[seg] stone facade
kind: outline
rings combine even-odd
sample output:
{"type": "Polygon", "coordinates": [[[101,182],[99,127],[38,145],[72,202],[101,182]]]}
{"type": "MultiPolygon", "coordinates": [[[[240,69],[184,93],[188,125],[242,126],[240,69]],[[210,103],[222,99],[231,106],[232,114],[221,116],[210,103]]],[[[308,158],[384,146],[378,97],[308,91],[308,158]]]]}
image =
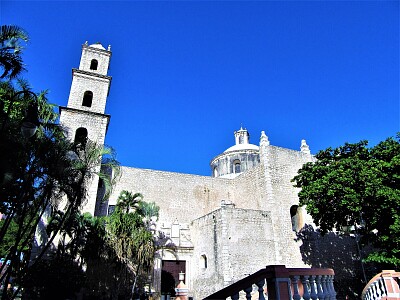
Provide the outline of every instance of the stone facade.
{"type": "MultiPolygon", "coordinates": [[[[161,280],[163,272],[163,261],[174,261],[184,262],[189,296],[200,299],[268,265],[281,264],[291,267],[304,267],[313,260],[304,259],[302,239],[293,231],[307,224],[312,224],[312,220],[298,206],[298,192],[291,181],[303,164],[314,159],[305,141],[300,141],[300,152],[271,145],[266,134],[262,131],[259,146],[249,143],[249,135],[246,129],[240,128],[235,134],[235,145],[215,157],[210,164],[213,176],[202,176],[128,167],[122,167],[122,174],[107,202],[96,205],[97,178],[91,185],[88,204],[84,210],[99,215],[104,215],[115,205],[120,192],[124,190],[142,193],[146,202],[154,201],[160,208],[160,214],[157,226],[164,248],[156,256],[152,285],[157,293],[161,293],[161,280]]],[[[66,108],[61,108],[61,123],[69,128],[68,136],[73,140],[78,128],[85,127],[88,132],[88,138],[103,144],[110,116],[104,114],[105,105],[111,78],[106,76],[111,52],[97,44],[89,46],[84,44],[79,70],[74,70],[70,97],[66,108]],[[83,105],[82,99],[86,91],[93,91],[92,106],[83,105]],[[90,65],[94,58],[98,63],[97,70],[91,70],[90,65]]]]}
{"type": "MultiPolygon", "coordinates": [[[[126,167],[122,167],[122,175],[109,199],[108,205],[115,205],[119,194],[124,190],[143,193],[145,201],[155,201],[160,208],[160,215],[157,228],[172,240],[172,244],[175,248],[175,260],[186,260],[186,283],[189,289],[189,295],[197,299],[204,297],[229,284],[270,264],[282,264],[292,267],[305,267],[299,248],[302,243],[295,240],[296,236],[291,219],[291,207],[298,204],[297,191],[290,181],[304,163],[313,159],[311,154],[269,145],[263,133],[260,144],[259,164],[232,178],[200,176],[194,175],[126,167]],[[178,226],[179,234],[173,236],[173,226],[178,226]],[[203,267],[206,260],[207,268],[203,267]]],[[[160,263],[156,263],[153,286],[159,287],[161,278],[160,263]]],[[[159,260],[171,260],[170,252],[167,256],[160,255],[159,260]]],[[[228,152],[234,157],[238,157],[238,153],[228,152]]]]}

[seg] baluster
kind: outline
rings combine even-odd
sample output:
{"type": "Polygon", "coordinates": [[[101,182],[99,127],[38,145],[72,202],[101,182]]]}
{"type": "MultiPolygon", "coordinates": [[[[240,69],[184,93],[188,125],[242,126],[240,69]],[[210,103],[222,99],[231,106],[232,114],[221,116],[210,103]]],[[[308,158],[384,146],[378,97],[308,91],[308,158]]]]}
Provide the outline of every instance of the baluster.
{"type": "Polygon", "coordinates": [[[387,289],[385,279],[382,277],[381,276],[380,283],[382,294],[382,296],[387,296],[387,289]]]}
{"type": "Polygon", "coordinates": [[[369,300],[373,300],[373,290],[371,286],[370,285],[369,292],[369,300]]]}
{"type": "Polygon", "coordinates": [[[327,275],[323,275],[322,278],[322,285],[324,298],[322,299],[326,300],[330,300],[330,294],[328,289],[327,280],[327,275]]]}
{"type": "Polygon", "coordinates": [[[377,295],[379,298],[379,299],[383,296],[383,292],[381,282],[382,279],[380,277],[376,283],[377,291],[377,295]]]}
{"type": "Polygon", "coordinates": [[[319,300],[323,300],[324,299],[324,295],[322,289],[322,277],[323,276],[319,275],[317,277],[317,295],[319,300]]]}
{"type": "Polygon", "coordinates": [[[309,277],[308,275],[304,275],[303,277],[302,275],[302,280],[301,280],[303,287],[303,299],[306,300],[310,300],[311,296],[310,298],[309,285],[309,277]]]}
{"type": "Polygon", "coordinates": [[[316,281],[316,277],[317,276],[313,275],[312,274],[310,282],[311,292],[311,299],[314,300],[318,300],[318,297],[316,289],[316,284],[315,279],[316,281]]]}
{"type": "Polygon", "coordinates": [[[300,294],[299,293],[298,286],[298,282],[300,277],[297,275],[296,275],[291,278],[293,289],[293,299],[296,300],[300,300],[301,298],[300,294]]]}
{"type": "Polygon", "coordinates": [[[265,280],[263,280],[257,283],[256,282],[256,286],[258,287],[259,300],[265,300],[264,294],[264,290],[265,280]]]}
{"type": "Polygon", "coordinates": [[[251,300],[251,298],[252,286],[249,287],[245,289],[244,290],[246,294],[246,298],[247,300],[251,300]]]}
{"type": "Polygon", "coordinates": [[[328,287],[330,294],[330,299],[332,300],[336,300],[336,292],[334,286],[334,275],[329,275],[328,278],[328,287]]]}
{"type": "Polygon", "coordinates": [[[378,297],[379,293],[377,283],[376,281],[372,283],[373,297],[373,299],[378,299],[379,295],[378,297]]]}
{"type": "Polygon", "coordinates": [[[231,300],[238,300],[239,298],[239,293],[236,293],[231,296],[231,300]]]}
{"type": "Polygon", "coordinates": [[[377,298],[376,291],[375,282],[374,282],[370,285],[371,293],[371,299],[375,299],[377,298]]]}
{"type": "Polygon", "coordinates": [[[368,288],[365,294],[365,297],[361,300],[369,300],[369,293],[370,289],[368,288]]]}

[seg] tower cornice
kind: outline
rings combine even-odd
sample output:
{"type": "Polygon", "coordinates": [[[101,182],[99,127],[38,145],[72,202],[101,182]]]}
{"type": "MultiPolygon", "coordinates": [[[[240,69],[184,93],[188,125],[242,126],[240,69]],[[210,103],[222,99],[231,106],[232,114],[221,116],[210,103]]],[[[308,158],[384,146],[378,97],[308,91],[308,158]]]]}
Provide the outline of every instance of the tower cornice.
{"type": "Polygon", "coordinates": [[[112,77],[111,76],[103,75],[92,72],[90,72],[74,68],[72,68],[72,75],[74,75],[74,73],[82,74],[96,77],[104,79],[111,81],[112,79],[112,77]]]}
{"type": "Polygon", "coordinates": [[[105,117],[109,119],[110,119],[111,115],[107,114],[105,114],[94,112],[91,111],[78,109],[64,106],[59,106],[59,112],[61,115],[61,111],[64,110],[77,112],[82,113],[94,115],[99,116],[105,117]]]}
{"type": "Polygon", "coordinates": [[[89,45],[83,44],[82,46],[82,50],[85,49],[91,51],[100,53],[105,54],[111,56],[111,51],[101,49],[93,47],[92,47],[89,45]]]}

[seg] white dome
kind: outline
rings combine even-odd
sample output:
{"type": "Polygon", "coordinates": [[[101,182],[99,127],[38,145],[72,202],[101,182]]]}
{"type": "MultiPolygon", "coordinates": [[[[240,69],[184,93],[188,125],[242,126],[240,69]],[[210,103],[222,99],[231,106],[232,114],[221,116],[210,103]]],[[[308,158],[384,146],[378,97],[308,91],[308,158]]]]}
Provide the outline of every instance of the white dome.
{"type": "Polygon", "coordinates": [[[237,144],[233,146],[224,151],[224,153],[234,151],[251,150],[259,151],[259,146],[252,144],[237,144]]]}
{"type": "Polygon", "coordinates": [[[89,46],[90,47],[95,48],[103,50],[107,50],[99,43],[96,43],[89,46]]]}

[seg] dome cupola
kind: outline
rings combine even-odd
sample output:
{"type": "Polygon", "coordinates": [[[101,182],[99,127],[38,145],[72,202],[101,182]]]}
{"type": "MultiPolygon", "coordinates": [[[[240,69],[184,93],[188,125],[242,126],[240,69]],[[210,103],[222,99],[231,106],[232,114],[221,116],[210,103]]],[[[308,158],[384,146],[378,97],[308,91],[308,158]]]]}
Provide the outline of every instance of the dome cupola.
{"type": "Polygon", "coordinates": [[[239,130],[234,132],[235,140],[235,145],[227,149],[221,154],[217,156],[212,160],[210,164],[212,171],[212,176],[214,177],[233,178],[237,176],[247,170],[259,164],[259,147],[253,144],[250,144],[250,136],[247,130],[241,127],[239,130]]]}

